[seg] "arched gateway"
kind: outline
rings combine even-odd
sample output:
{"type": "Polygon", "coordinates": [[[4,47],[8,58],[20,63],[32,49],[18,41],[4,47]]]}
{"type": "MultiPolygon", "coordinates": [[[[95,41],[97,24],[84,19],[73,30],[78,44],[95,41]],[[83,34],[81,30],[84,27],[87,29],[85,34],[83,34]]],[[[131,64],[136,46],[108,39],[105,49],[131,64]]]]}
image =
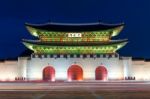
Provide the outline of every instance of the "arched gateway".
{"type": "MultiPolygon", "coordinates": [[[[42,64],[46,64],[49,59],[50,64],[58,64],[55,69],[53,67],[49,66],[43,69],[43,80],[47,80],[54,81],[55,79],[55,71],[56,69],[56,79],[60,80],[65,79],[67,75],[69,81],[74,80],[83,80],[83,69],[79,66],[75,64],[70,66],[67,71],[66,68],[67,64],[71,62],[76,62],[84,65],[88,64],[89,65],[86,70],[85,68],[84,75],[85,79],[107,80],[107,70],[104,66],[100,66],[97,68],[95,68],[94,64],[99,64],[101,59],[102,61],[105,56],[108,56],[108,61],[107,59],[106,64],[108,64],[112,62],[116,63],[121,62],[125,62],[122,60],[126,60],[126,62],[130,61],[129,57],[128,59],[124,58],[117,60],[113,60],[115,59],[113,58],[118,59],[119,55],[115,52],[127,44],[128,40],[127,39],[111,40],[112,37],[117,36],[124,26],[124,23],[118,24],[107,24],[101,22],[99,23],[85,23],[81,24],[81,23],[74,24],[58,23],[53,23],[53,22],[49,24],[31,24],[27,23],[25,24],[27,28],[31,34],[39,39],[40,40],[33,40],[23,39],[23,43],[26,47],[34,52],[31,56],[31,60],[28,60],[28,58],[19,58],[18,62],[20,63],[24,63],[26,64],[22,64],[22,66],[27,66],[28,64],[22,61],[26,61],[33,64],[36,64],[36,60],[37,61],[42,64]],[[42,60],[37,59],[42,57],[42,60]],[[94,78],[94,74],[95,72],[95,76],[94,78]],[[58,71],[57,70],[59,67],[58,71]]],[[[27,74],[30,78],[34,78],[32,74],[32,68],[27,74]]],[[[33,70],[35,69],[39,70],[42,68],[39,66],[33,66],[33,70]]],[[[116,67],[112,67],[113,70],[116,67]]],[[[111,78],[110,76],[110,79],[114,79],[113,77],[111,78]]],[[[115,64],[113,65],[117,65],[119,64],[115,64]]],[[[7,80],[7,76],[6,74],[6,78],[7,80]]],[[[130,63],[129,66],[131,65],[130,63]]],[[[34,75],[37,76],[39,75],[34,75]]]]}
{"type": "Polygon", "coordinates": [[[98,80],[107,80],[107,69],[103,66],[98,66],[95,71],[95,79],[98,80]]]}
{"type": "Polygon", "coordinates": [[[83,80],[83,71],[81,67],[77,65],[71,65],[73,66],[69,67],[68,72],[68,80],[70,81],[75,80],[79,80],[77,81],[83,80]]]}
{"type": "Polygon", "coordinates": [[[43,71],[43,80],[46,81],[55,81],[55,69],[53,67],[49,66],[48,66],[44,68],[43,71]]]}

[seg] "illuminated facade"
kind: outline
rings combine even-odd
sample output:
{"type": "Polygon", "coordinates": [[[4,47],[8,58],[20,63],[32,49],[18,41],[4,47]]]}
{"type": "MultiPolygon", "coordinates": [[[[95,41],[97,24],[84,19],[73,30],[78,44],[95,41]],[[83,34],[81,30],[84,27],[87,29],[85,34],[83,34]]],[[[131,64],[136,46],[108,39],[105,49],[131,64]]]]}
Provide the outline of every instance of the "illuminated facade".
{"type": "Polygon", "coordinates": [[[34,52],[28,57],[18,57],[18,61],[8,61],[0,62],[0,68],[1,66],[0,75],[0,80],[5,81],[7,80],[12,81],[43,81],[71,81],[76,80],[80,81],[93,80],[104,80],[102,81],[111,80],[150,80],[150,76],[149,72],[150,68],[149,66],[150,62],[138,61],[132,61],[132,57],[123,57],[119,56],[116,51],[123,47],[123,46],[127,44],[127,39],[117,40],[112,40],[112,37],[116,36],[120,33],[124,26],[124,24],[107,24],[101,23],[79,24],[70,24],[50,23],[45,24],[26,24],[27,29],[28,29],[32,36],[37,37],[37,40],[31,40],[23,39],[23,43],[26,47],[34,52]],[[140,66],[143,65],[143,67],[140,66]]]}
{"type": "Polygon", "coordinates": [[[27,47],[31,50],[33,50],[35,54],[51,54],[49,55],[56,54],[74,54],[78,55],[83,54],[112,54],[116,52],[116,50],[117,50],[124,46],[127,42],[127,40],[111,40],[111,37],[116,36],[117,36],[122,29],[124,24],[110,25],[96,23],[94,24],[78,24],[72,25],[58,24],[54,24],[36,25],[26,24],[27,28],[33,36],[37,37],[41,40],[23,40],[26,47],[27,47]]]}

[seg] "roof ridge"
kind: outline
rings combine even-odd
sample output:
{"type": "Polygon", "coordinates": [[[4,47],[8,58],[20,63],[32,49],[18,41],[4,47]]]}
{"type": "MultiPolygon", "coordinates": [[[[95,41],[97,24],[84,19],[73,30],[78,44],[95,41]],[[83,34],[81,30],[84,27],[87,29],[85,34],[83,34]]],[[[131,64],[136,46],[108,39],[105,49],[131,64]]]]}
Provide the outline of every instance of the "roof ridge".
{"type": "Polygon", "coordinates": [[[122,23],[113,24],[111,23],[97,22],[85,23],[64,23],[54,22],[40,23],[42,24],[37,23],[39,24],[30,23],[26,22],[25,25],[33,26],[31,25],[35,26],[48,25],[57,25],[68,26],[72,25],[70,26],[79,26],[86,25],[84,26],[95,25],[111,25],[109,26],[114,25],[124,25],[124,22],[122,23]]]}

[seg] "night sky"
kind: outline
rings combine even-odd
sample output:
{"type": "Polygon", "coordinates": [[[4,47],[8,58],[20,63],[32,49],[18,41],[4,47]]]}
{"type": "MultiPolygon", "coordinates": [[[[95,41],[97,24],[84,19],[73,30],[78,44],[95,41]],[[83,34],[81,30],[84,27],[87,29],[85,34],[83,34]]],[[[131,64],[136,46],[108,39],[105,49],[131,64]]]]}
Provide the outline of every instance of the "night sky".
{"type": "Polygon", "coordinates": [[[81,23],[98,22],[98,19],[99,20],[105,23],[120,23],[124,22],[125,26],[123,30],[117,37],[113,38],[114,39],[123,39],[127,38],[129,41],[129,43],[119,51],[120,55],[123,56],[129,56],[145,58],[150,58],[150,0],[0,0],[0,45],[1,43],[0,50],[0,59],[4,59],[17,57],[19,55],[25,50],[28,49],[22,44],[21,40],[24,38],[27,39],[34,39],[36,38],[32,37],[25,27],[24,23],[26,22],[31,23],[45,23],[49,21],[53,22],[74,23],[81,23]]]}

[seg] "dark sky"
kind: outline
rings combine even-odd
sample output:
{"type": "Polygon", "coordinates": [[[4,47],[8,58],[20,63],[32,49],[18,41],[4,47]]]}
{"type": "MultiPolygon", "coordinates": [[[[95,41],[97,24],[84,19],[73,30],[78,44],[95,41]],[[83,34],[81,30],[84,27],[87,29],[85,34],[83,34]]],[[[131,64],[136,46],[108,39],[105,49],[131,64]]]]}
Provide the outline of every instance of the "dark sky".
{"type": "Polygon", "coordinates": [[[106,23],[120,23],[124,22],[125,26],[122,32],[116,37],[112,39],[123,39],[128,38],[129,42],[126,46],[119,51],[121,55],[137,57],[150,58],[150,4],[150,0],[0,0],[0,45],[1,43],[0,50],[0,58],[12,58],[17,56],[21,53],[26,49],[22,43],[21,44],[21,39],[25,38],[29,39],[33,38],[26,29],[24,25],[25,22],[32,23],[44,23],[50,20],[53,22],[79,23],[87,22],[86,23],[92,22],[96,22],[99,20],[106,23]]]}

